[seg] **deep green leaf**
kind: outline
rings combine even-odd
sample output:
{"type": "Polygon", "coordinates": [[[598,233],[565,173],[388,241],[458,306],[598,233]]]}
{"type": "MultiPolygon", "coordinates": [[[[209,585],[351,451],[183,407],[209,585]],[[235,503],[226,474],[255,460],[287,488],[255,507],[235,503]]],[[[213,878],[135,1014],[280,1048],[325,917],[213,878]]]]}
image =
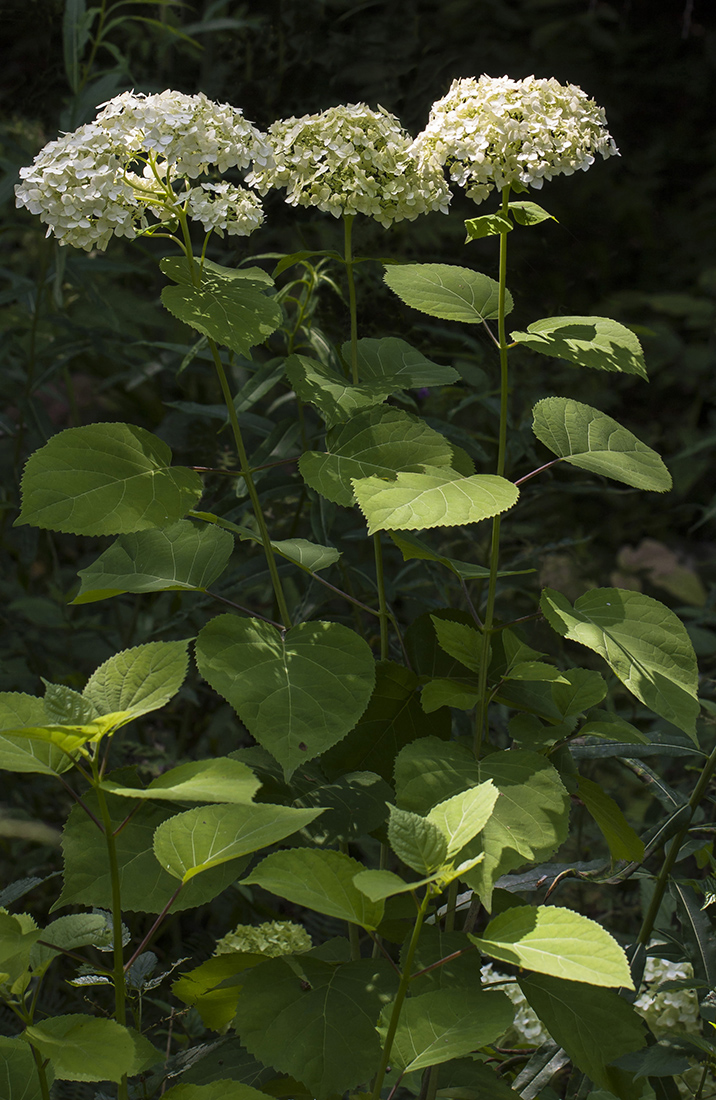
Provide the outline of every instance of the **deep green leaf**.
{"type": "MultiPolygon", "coordinates": [[[[452,571],[455,575],[464,579],[485,578],[489,577],[490,572],[489,568],[470,562],[466,562],[441,555],[435,552],[421,539],[415,535],[407,532],[397,533],[389,532],[391,539],[401,551],[404,561],[418,559],[438,562],[452,571]]],[[[533,570],[520,570],[516,571],[501,571],[497,572],[498,577],[522,575],[533,570]]]]}
{"type": "Polygon", "coordinates": [[[382,1005],[394,994],[398,979],[386,961],[365,959],[335,966],[303,955],[301,959],[302,979],[281,959],[268,960],[247,973],[234,1025],[246,1048],[264,1063],[303,1082],[317,1100],[324,1100],[364,1082],[378,1063],[381,1047],[375,1027],[382,1005]]]}
{"type": "Polygon", "coordinates": [[[514,506],[519,496],[518,488],[506,479],[492,475],[478,475],[463,477],[454,470],[431,468],[424,473],[399,473],[393,482],[373,477],[352,480],[357,501],[368,523],[369,535],[381,530],[418,530],[426,528],[460,526],[473,523],[497,515],[514,506]]]}
{"type": "Polygon", "coordinates": [[[295,809],[288,807],[257,803],[249,805],[209,805],[177,814],[159,826],[154,836],[154,853],[162,868],[185,884],[193,877],[218,865],[252,853],[277,842],[301,828],[320,814],[320,809],[295,809]]]}
{"type": "Polygon", "coordinates": [[[375,381],[354,385],[344,376],[325,364],[302,355],[294,354],[286,361],[286,374],[297,395],[301,400],[315,405],[321,413],[328,428],[349,420],[359,411],[381,404],[393,390],[386,381],[375,381]]]}
{"type": "Polygon", "coordinates": [[[352,479],[370,477],[392,478],[399,471],[419,471],[427,467],[450,467],[453,453],[450,443],[421,420],[399,409],[388,407],[380,407],[360,412],[348,422],[329,432],[326,441],[327,453],[308,451],[301,456],[299,466],[302,476],[309,486],[331,501],[349,508],[355,502],[352,479]]]}
{"type": "Polygon", "coordinates": [[[11,985],[29,968],[31,953],[38,939],[42,936],[42,932],[37,928],[33,919],[25,915],[13,916],[3,911],[0,914],[0,973],[7,976],[1,980],[11,985]]]}
{"type": "Polygon", "coordinates": [[[387,802],[393,802],[393,792],[388,783],[375,773],[365,771],[351,772],[341,775],[331,782],[326,780],[321,770],[316,767],[314,773],[310,763],[298,769],[292,778],[291,789],[295,795],[292,804],[299,807],[320,807],[324,810],[319,818],[304,829],[304,834],[308,836],[314,844],[325,847],[354,841],[377,829],[387,820],[388,814],[387,802]]]}
{"type": "Polygon", "coordinates": [[[482,637],[474,627],[444,619],[432,615],[432,619],[438,642],[443,650],[473,672],[479,671],[480,657],[482,649],[482,637]]]}
{"type": "Polygon", "coordinates": [[[74,1081],[108,1081],[119,1082],[123,1076],[139,1072],[162,1058],[146,1039],[110,1019],[71,1014],[51,1017],[26,1028],[23,1037],[35,1047],[45,1059],[49,1057],[56,1079],[74,1081]]]}
{"type": "Polygon", "coordinates": [[[361,863],[340,852],[298,848],[268,855],[242,882],[249,885],[257,885],[293,903],[341,920],[357,924],[368,930],[375,930],[382,919],[384,907],[382,903],[371,903],[353,884],[354,877],[364,869],[361,863]]]}
{"type": "Polygon", "coordinates": [[[497,915],[487,926],[482,937],[469,936],[470,940],[483,952],[501,961],[540,973],[597,986],[633,988],[628,962],[622,948],[599,924],[574,911],[556,906],[515,906],[497,915]]]}
{"type": "Polygon", "coordinates": [[[640,592],[612,588],[592,589],[577,600],[573,608],[565,596],[548,589],[543,592],[540,606],[549,623],[559,634],[596,652],[604,658],[622,682],[640,701],[696,740],[695,723],[700,708],[697,700],[698,670],[692,643],[683,624],[669,608],[640,592]]]}
{"type": "Polygon", "coordinates": [[[375,681],[375,663],[368,644],[355,633],[339,623],[305,622],[284,633],[264,622],[226,614],[214,618],[202,630],[197,641],[197,663],[202,676],[231,704],[254,737],[281,763],[288,777],[300,765],[336,743],[355,725],[367,706],[375,681]]]}
{"type": "Polygon", "coordinates": [[[595,709],[588,712],[587,719],[580,729],[580,737],[584,736],[597,737],[633,744],[649,744],[649,738],[635,727],[619,716],[609,711],[595,709]]]}
{"type": "Polygon", "coordinates": [[[530,974],[519,976],[519,983],[529,1003],[557,1043],[566,1051],[573,1063],[595,1083],[624,1100],[633,1100],[635,1093],[627,1075],[608,1064],[621,1056],[640,1049],[645,1045],[644,1022],[631,1004],[613,990],[545,975],[530,974]]]}
{"type": "Polygon", "coordinates": [[[408,866],[422,875],[431,875],[448,863],[448,840],[440,828],[425,818],[390,805],[390,816],[388,830],[389,843],[396,855],[408,866]]]}
{"type": "Polygon", "coordinates": [[[265,341],[281,324],[282,312],[278,303],[263,292],[263,283],[243,276],[241,272],[231,273],[231,279],[206,269],[200,288],[190,285],[167,286],[162,291],[160,299],[169,312],[197,331],[242,355],[249,356],[252,347],[265,341]]]}
{"type": "Polygon", "coordinates": [[[196,472],[180,467],[171,467],[171,451],[165,443],[144,429],[130,425],[109,423],[67,429],[54,436],[28,459],[22,481],[22,510],[15,524],[26,524],[79,535],[113,535],[171,526],[197,504],[203,490],[201,480],[196,472]]]}
{"type": "Polygon", "coordinates": [[[355,728],[339,743],[322,756],[321,765],[329,777],[361,769],[377,773],[385,780],[392,781],[395,760],[400,750],[406,745],[429,734],[447,740],[450,735],[451,721],[448,712],[428,718],[421,708],[417,676],[409,669],[393,662],[381,661],[376,666],[376,685],[367,708],[355,728]]]}
{"type": "Polygon", "coordinates": [[[318,544],[299,538],[284,540],[272,541],[271,545],[279,555],[312,572],[318,572],[328,567],[340,559],[341,552],[335,548],[318,544]]]}
{"type": "Polygon", "coordinates": [[[567,398],[551,397],[539,401],[534,407],[533,431],[536,437],[555,454],[574,466],[620,481],[640,489],[664,492],[672,488],[672,479],[660,456],[612,418],[589,406],[567,398]]]}
{"type": "Polygon", "coordinates": [[[395,770],[395,787],[399,806],[419,814],[426,814],[437,804],[455,795],[478,786],[481,781],[480,768],[468,746],[453,741],[445,743],[434,737],[424,737],[403,748],[396,759],[395,770]]]}
{"type": "MultiPolygon", "coordinates": [[[[391,393],[399,390],[448,385],[459,380],[460,375],[453,367],[435,364],[406,342],[393,336],[380,339],[363,338],[357,341],[358,374],[362,382],[383,382],[391,385],[391,393]]],[[[350,362],[351,348],[350,342],[345,342],[341,348],[345,362],[350,362]]]]}
{"type": "Polygon", "coordinates": [[[111,926],[103,914],[79,913],[59,917],[42,930],[41,937],[42,943],[35,943],[30,955],[30,965],[35,975],[43,973],[52,960],[63,951],[74,950],[79,947],[91,945],[105,948],[112,943],[112,933],[111,926]],[[45,946],[50,943],[53,947],[45,946]]]}
{"type": "MultiPolygon", "coordinates": [[[[385,282],[406,304],[434,317],[474,324],[497,317],[499,284],[489,277],[470,269],[445,264],[429,263],[425,264],[391,265],[385,269],[385,282]]],[[[506,294],[505,310],[508,314],[514,305],[509,290],[506,294]]]]}
{"type": "MultiPolygon", "coordinates": [[[[391,1061],[407,1074],[460,1057],[495,1041],[508,1030],[513,1021],[514,1009],[505,993],[463,989],[438,990],[409,998],[403,1006],[391,1054],[391,1061]]],[[[384,1011],[379,1033],[384,1040],[392,1006],[388,1006],[384,1011]]]]}
{"type": "MultiPolygon", "coordinates": [[[[43,1100],[40,1083],[31,1049],[21,1038],[0,1036],[0,1095],[8,1100],[43,1100]]],[[[54,1077],[52,1066],[48,1064],[45,1071],[48,1085],[52,1085],[54,1077]]]]}
{"type": "Polygon", "coordinates": [[[266,1093],[240,1082],[226,1078],[216,1080],[208,1084],[181,1083],[170,1088],[162,1095],[166,1100],[266,1100],[266,1093]]]}
{"type": "Polygon", "coordinates": [[[432,715],[441,708],[449,707],[461,710],[472,710],[480,698],[479,686],[475,677],[474,682],[437,678],[424,685],[421,696],[421,705],[426,715],[432,715]]]}
{"type": "Polygon", "coordinates": [[[711,920],[705,908],[702,898],[691,885],[672,878],[669,885],[670,891],[677,904],[677,913],[682,932],[682,942],[693,967],[695,978],[704,980],[712,989],[716,983],[716,941],[711,920]]]}
{"type": "Polygon", "coordinates": [[[230,558],[234,543],[229,533],[216,526],[199,527],[187,520],[181,520],[172,526],[163,529],[142,531],[122,536],[87,568],[79,571],[82,587],[72,603],[79,604],[92,602],[125,592],[139,593],[167,590],[204,590],[222,573],[230,558]]]}
{"type": "Polygon", "coordinates": [[[530,324],[525,332],[511,332],[512,340],[542,354],[566,360],[572,363],[607,371],[634,374],[647,378],[642,348],[638,339],[632,331],[614,320],[598,317],[576,316],[562,316],[543,319],[530,324]]]}
{"type": "Polygon", "coordinates": [[[580,775],[578,781],[578,795],[590,814],[596,822],[608,845],[611,857],[615,860],[627,860],[641,863],[644,858],[644,843],[627,821],[617,803],[598,784],[580,775]]]}
{"type": "Polygon", "coordinates": [[[261,784],[252,771],[240,761],[225,757],[217,757],[212,759],[184,764],[174,768],[155,779],[144,789],[125,786],[107,779],[100,785],[112,794],[135,799],[149,799],[167,801],[233,803],[250,804],[261,784]]]}

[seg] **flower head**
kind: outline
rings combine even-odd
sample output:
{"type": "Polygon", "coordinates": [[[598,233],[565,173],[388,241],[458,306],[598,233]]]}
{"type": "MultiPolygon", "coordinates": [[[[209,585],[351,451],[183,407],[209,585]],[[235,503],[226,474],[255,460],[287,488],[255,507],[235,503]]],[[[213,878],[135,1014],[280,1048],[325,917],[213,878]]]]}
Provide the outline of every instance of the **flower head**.
{"type": "Polygon", "coordinates": [[[292,205],[313,206],[337,216],[361,213],[374,218],[386,227],[403,219],[413,220],[421,214],[434,210],[447,211],[450,193],[441,170],[428,163],[421,166],[411,152],[411,139],[395,117],[379,106],[376,112],[362,103],[331,108],[322,113],[279,121],[270,126],[268,135],[275,163],[254,169],[246,179],[263,194],[271,188],[287,188],[286,201],[292,205]]]}
{"type": "Polygon", "coordinates": [[[312,941],[303,927],[291,921],[270,921],[255,926],[241,925],[218,941],[215,955],[237,952],[258,953],[270,957],[303,952],[311,949],[312,941]]]}
{"type": "Polygon", "coordinates": [[[426,129],[416,138],[413,149],[423,163],[447,166],[452,179],[466,188],[467,196],[478,202],[483,201],[495,187],[499,189],[515,183],[540,189],[544,180],[591,166],[597,154],[608,157],[619,153],[607,129],[604,111],[577,86],[560,84],[556,79],[537,79],[533,76],[520,80],[483,76],[478,79],[466,78],[455,80],[446,96],[434,103],[426,129]]]}
{"type": "Polygon", "coordinates": [[[45,145],[31,166],[20,169],[21,182],[16,188],[16,204],[36,213],[62,243],[85,249],[105,249],[112,235],[133,237],[149,227],[148,213],[160,221],[170,220],[181,207],[210,230],[247,235],[263,222],[259,200],[251,192],[228,184],[204,184],[190,189],[187,182],[214,167],[222,172],[231,167],[246,169],[253,163],[265,168],[271,151],[260,132],[243,118],[241,111],[226,104],[214,103],[202,94],[190,96],[168,90],[158,95],[123,93],[105,104],[96,120],[45,145]]]}

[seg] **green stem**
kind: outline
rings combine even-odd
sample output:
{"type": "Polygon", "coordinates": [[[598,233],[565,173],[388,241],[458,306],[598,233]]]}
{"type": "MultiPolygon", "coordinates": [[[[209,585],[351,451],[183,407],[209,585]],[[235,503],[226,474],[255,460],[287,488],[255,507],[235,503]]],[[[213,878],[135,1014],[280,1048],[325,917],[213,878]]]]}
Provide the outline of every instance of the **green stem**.
{"type": "Polygon", "coordinates": [[[435,1100],[439,1082],[439,1065],[433,1065],[427,1072],[427,1083],[424,1095],[426,1100],[435,1100]]]}
{"type": "Polygon", "coordinates": [[[30,1046],[35,1063],[39,1081],[42,1100],[50,1100],[50,1095],[49,1086],[45,1070],[45,1064],[39,1051],[34,1046],[30,1046]]]}
{"type": "Polygon", "coordinates": [[[354,215],[344,215],[344,256],[348,285],[350,316],[351,350],[351,373],[353,385],[357,385],[359,381],[358,372],[357,347],[357,319],[356,296],[353,269],[352,244],[352,228],[354,215]]]}
{"type": "MultiPolygon", "coordinates": [[[[361,959],[360,944],[360,933],[359,928],[354,922],[347,922],[351,957],[351,961],[357,961],[361,959]]],[[[349,856],[348,843],[344,841],[339,841],[339,849],[342,854],[349,856]]]]}
{"type": "Polygon", "coordinates": [[[376,532],[373,537],[376,573],[376,581],[379,605],[380,627],[380,660],[387,660],[389,655],[388,638],[388,628],[389,618],[385,590],[383,559],[382,547],[380,533],[376,532]]]}
{"type": "MultiPolygon", "coordinates": [[[[483,739],[487,733],[488,700],[487,695],[487,680],[490,652],[490,642],[493,629],[495,601],[499,560],[501,516],[494,516],[492,524],[492,533],[487,603],[485,611],[478,683],[479,700],[476,709],[474,747],[475,755],[479,760],[483,739]]],[[[498,442],[497,476],[504,476],[506,461],[507,422],[509,389],[508,358],[505,323],[507,254],[507,233],[501,233],[500,238],[498,307],[498,340],[500,360],[500,418],[498,442]]],[[[509,215],[510,186],[503,188],[501,214],[506,220],[509,215]]]]}
{"type": "Polygon", "coordinates": [[[637,939],[637,943],[647,948],[654,926],[668,883],[669,876],[691,825],[694,814],[705,794],[716,769],[716,747],[714,749],[704,765],[688,804],[691,812],[688,820],[671,841],[655,884],[654,891],[637,939]]]}
{"type": "Polygon", "coordinates": [[[384,1078],[389,1064],[394,1040],[398,1025],[403,1003],[405,999],[411,977],[411,970],[422,927],[432,895],[428,886],[419,909],[409,945],[397,993],[393,1005],[381,1061],[373,1086],[372,1100],[379,1100],[384,1078]]]}
{"type": "Polygon", "coordinates": [[[208,342],[217,372],[225,403],[227,408],[239,459],[239,469],[245,481],[256,520],[273,587],[280,618],[287,629],[292,625],[285,597],[279,576],[273,549],[257,491],[251,474],[251,470],[227,376],[215,341],[210,337],[208,342]]]}

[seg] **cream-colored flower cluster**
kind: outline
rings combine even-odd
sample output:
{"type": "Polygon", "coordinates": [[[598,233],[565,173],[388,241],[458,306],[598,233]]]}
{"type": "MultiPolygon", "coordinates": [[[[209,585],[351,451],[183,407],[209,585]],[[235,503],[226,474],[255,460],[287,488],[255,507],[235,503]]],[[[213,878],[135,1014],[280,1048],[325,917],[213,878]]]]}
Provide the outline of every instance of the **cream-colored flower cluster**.
{"type": "Polygon", "coordinates": [[[659,992],[657,987],[666,981],[693,980],[693,970],[691,964],[650,957],[646,962],[643,980],[645,988],[633,1004],[648,1023],[651,1029],[657,1037],[675,1031],[700,1032],[699,1006],[696,991],[692,989],[684,989],[659,992]]]}
{"type": "Polygon", "coordinates": [[[494,969],[493,964],[489,963],[481,966],[481,973],[483,982],[500,989],[508,996],[515,1008],[513,1023],[506,1037],[510,1042],[532,1046],[538,1046],[550,1038],[549,1034],[537,1016],[528,1003],[520,987],[512,977],[494,969]],[[498,984],[504,980],[504,987],[498,984]]]}
{"type": "Polygon", "coordinates": [[[499,190],[513,183],[540,189],[544,181],[561,174],[568,174],[591,167],[598,153],[605,158],[619,153],[607,129],[604,111],[577,86],[560,84],[556,79],[537,79],[533,76],[520,80],[482,76],[478,79],[466,78],[455,80],[447,94],[433,105],[427,127],[415,140],[413,150],[423,165],[446,165],[453,181],[466,188],[467,196],[481,203],[495,187],[499,190]]]}
{"type": "Polygon", "coordinates": [[[313,948],[311,938],[302,926],[290,921],[271,921],[256,925],[240,925],[217,942],[216,955],[238,952],[256,953],[271,957],[304,952],[313,948]]]}
{"type": "Polygon", "coordinates": [[[169,90],[158,95],[122,94],[109,101],[94,121],[45,145],[31,166],[20,169],[22,183],[16,186],[16,204],[36,213],[62,243],[85,249],[105,249],[112,235],[132,238],[149,226],[148,211],[161,221],[171,217],[171,211],[188,201],[187,212],[209,228],[246,236],[264,220],[258,198],[248,191],[221,183],[212,195],[206,186],[175,192],[171,186],[196,177],[214,166],[222,172],[233,166],[244,170],[254,163],[265,169],[271,152],[260,132],[243,118],[241,111],[228,105],[214,103],[202,94],[191,96],[169,90]],[[141,177],[132,169],[143,166],[141,177]]]}
{"type": "Polygon", "coordinates": [[[287,188],[286,200],[290,205],[312,206],[336,216],[362,214],[372,217],[385,227],[404,219],[412,220],[429,211],[447,212],[451,196],[441,168],[429,162],[420,165],[411,151],[411,139],[396,117],[380,107],[376,112],[362,103],[331,108],[321,113],[276,122],[269,129],[268,135],[275,164],[256,168],[246,177],[263,195],[271,188],[287,188]]]}

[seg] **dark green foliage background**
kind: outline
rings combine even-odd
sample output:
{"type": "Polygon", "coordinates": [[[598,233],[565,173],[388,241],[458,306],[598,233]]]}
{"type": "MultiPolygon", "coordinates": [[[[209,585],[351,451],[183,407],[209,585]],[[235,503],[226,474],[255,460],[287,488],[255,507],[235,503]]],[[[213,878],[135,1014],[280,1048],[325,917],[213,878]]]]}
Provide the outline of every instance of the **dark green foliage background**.
{"type": "MultiPolygon", "coordinates": [[[[180,376],[176,371],[193,338],[159,306],[161,242],[112,245],[97,257],[59,248],[30,214],[13,210],[16,170],[59,133],[93,117],[96,104],[127,88],[149,92],[171,88],[231,102],[263,129],[275,119],[357,100],[385,106],[414,134],[425,124],[430,106],[458,75],[550,76],[580,85],[603,106],[622,155],[573,178],[559,178],[534,197],[559,218],[510,239],[515,329],[549,314],[603,314],[640,328],[652,384],[584,371],[577,391],[572,368],[514,354],[511,470],[518,477],[540,463],[526,413],[546,392],[576,396],[614,416],[663,455],[674,475],[675,489],[667,499],[606,485],[572,472],[545,478],[505,526],[505,561],[522,568],[538,563],[573,598],[590,583],[609,584],[620,549],[648,537],[659,540],[699,573],[711,595],[703,608],[641,578],[645,590],[684,614],[708,677],[713,677],[716,640],[713,455],[716,432],[716,18],[711,1],[592,0],[413,0],[408,4],[379,0],[204,0],[164,11],[148,3],[135,10],[168,26],[127,23],[111,36],[120,60],[103,53],[97,63],[118,68],[73,109],[62,61],[62,0],[0,0],[0,164],[5,174],[0,185],[0,457],[2,493],[0,521],[0,690],[40,691],[40,676],[79,687],[101,659],[130,644],[194,634],[209,612],[207,603],[171,593],[70,608],[77,570],[96,558],[100,543],[13,526],[21,470],[28,455],[62,427],[122,419],[151,429],[172,445],[176,461],[216,467],[229,452],[228,436],[216,434],[217,420],[178,412],[175,402],[218,402],[208,364],[199,360],[180,376]]],[[[360,335],[399,335],[484,383],[480,399],[457,414],[454,422],[492,450],[496,364],[484,336],[418,317],[381,290],[360,298],[360,335]]],[[[231,714],[196,676],[156,722],[124,737],[121,761],[163,771],[169,762],[236,748],[231,714]]],[[[463,219],[475,215],[475,206],[456,194],[449,219],[437,214],[385,231],[373,223],[355,227],[358,253],[462,264],[496,275],[494,239],[464,245],[463,219]]],[[[48,873],[58,865],[55,845],[22,833],[40,821],[59,829],[69,807],[49,801],[47,781],[25,779],[6,786],[0,800],[0,885],[21,874],[48,873]]],[[[266,198],[267,225],[245,245],[215,239],[211,255],[232,265],[248,254],[340,246],[340,225],[323,214],[288,207],[276,194],[266,198]]],[[[208,953],[215,937],[240,920],[265,920],[233,890],[205,911],[174,919],[167,955],[208,953]]],[[[345,339],[346,304],[327,289],[321,294],[321,325],[329,339],[345,339]]],[[[254,607],[265,595],[266,583],[249,558],[244,577],[254,607]]],[[[429,606],[405,570],[404,604],[410,617],[429,606]]],[[[437,392],[425,399],[424,413],[442,417],[449,408],[437,392]]],[[[287,482],[271,475],[262,482],[265,500],[279,497],[287,482]]],[[[484,551],[455,535],[449,551],[462,558],[484,551]]],[[[277,537],[286,537],[291,520],[277,506],[272,520],[277,537]]],[[[627,929],[632,918],[627,904],[613,920],[627,929]]],[[[53,1011],[61,1011],[68,993],[58,987],[53,1011]]],[[[398,554],[388,559],[394,577],[403,566],[398,554]]],[[[588,912],[594,899],[585,891],[580,904],[588,912]]]]}

